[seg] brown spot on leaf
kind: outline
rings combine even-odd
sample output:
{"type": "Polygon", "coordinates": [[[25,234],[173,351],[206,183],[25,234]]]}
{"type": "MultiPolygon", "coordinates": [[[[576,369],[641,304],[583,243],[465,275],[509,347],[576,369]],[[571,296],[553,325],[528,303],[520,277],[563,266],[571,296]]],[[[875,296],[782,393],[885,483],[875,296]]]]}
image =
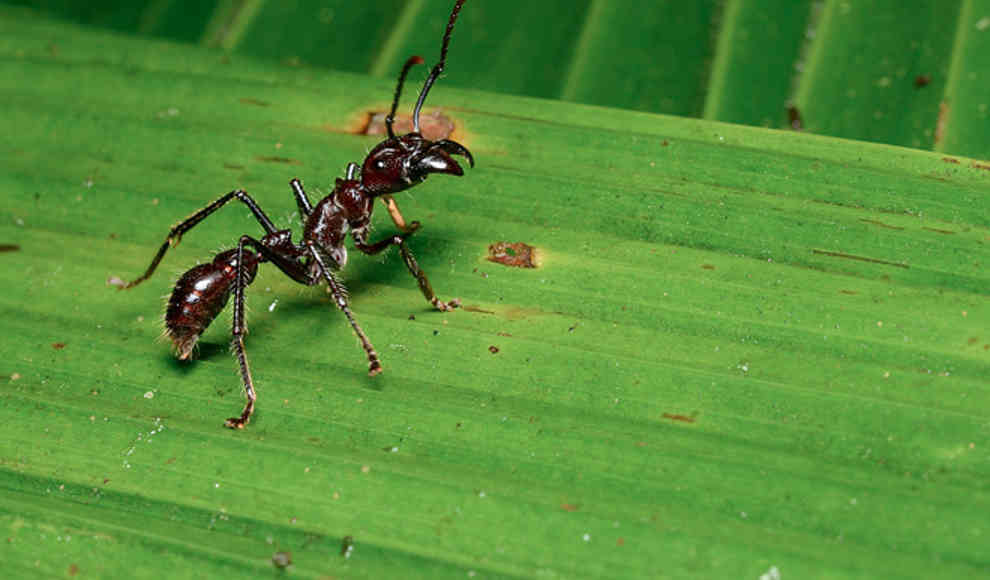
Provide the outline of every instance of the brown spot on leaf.
{"type": "Polygon", "coordinates": [[[826,251],[828,250],[811,249],[814,254],[847,259],[872,263],[887,265],[905,269],[910,269],[907,264],[862,256],[855,255],[842,252],[826,251]]]}
{"type": "Polygon", "coordinates": [[[843,294],[850,295],[856,295],[859,293],[856,291],[844,289],[840,289],[839,292],[843,294]]]}
{"type": "Polygon", "coordinates": [[[979,338],[977,337],[970,337],[967,342],[968,342],[969,345],[973,345],[977,343],[979,340],[979,338]]]}
{"type": "Polygon", "coordinates": [[[12,252],[20,250],[20,246],[16,244],[0,244],[0,252],[12,252]]]}
{"type": "Polygon", "coordinates": [[[680,414],[663,413],[662,417],[666,419],[690,423],[694,423],[696,418],[680,414]]]}
{"type": "Polygon", "coordinates": [[[701,267],[702,269],[711,270],[715,270],[716,268],[714,265],[705,263],[707,264],[702,264],[701,267]]]}
{"type": "Polygon", "coordinates": [[[977,169],[986,170],[990,171],[990,164],[987,164],[975,162],[970,166],[977,169]]]}
{"type": "MultiPolygon", "coordinates": [[[[420,132],[427,139],[433,141],[450,138],[455,128],[454,122],[440,111],[434,111],[420,115],[420,132]]],[[[386,135],[385,119],[387,112],[372,112],[368,114],[366,123],[360,132],[365,135],[382,136],[386,135]]],[[[412,120],[411,115],[397,115],[393,124],[393,132],[398,136],[412,131],[412,120]]]]}
{"type": "Polygon", "coordinates": [[[64,342],[55,342],[51,344],[51,345],[53,349],[58,350],[64,349],[66,345],[64,342]]]}
{"type": "Polygon", "coordinates": [[[579,506],[572,504],[567,503],[563,503],[559,506],[565,511],[572,512],[578,511],[579,507],[579,506]]]}
{"type": "Polygon", "coordinates": [[[960,162],[959,160],[954,158],[948,157],[944,157],[943,156],[942,161],[949,163],[955,164],[959,164],[960,162]]]}
{"type": "Polygon", "coordinates": [[[285,164],[298,165],[303,165],[300,161],[293,159],[285,157],[277,156],[256,156],[254,160],[265,162],[281,163],[285,164]]]}
{"type": "Polygon", "coordinates": [[[928,227],[923,225],[921,229],[933,232],[943,234],[954,234],[958,232],[943,229],[928,227]]]}
{"type": "Polygon", "coordinates": [[[490,314],[495,314],[494,311],[485,310],[479,307],[470,305],[463,305],[461,308],[466,311],[479,313],[490,314]]]}
{"type": "Polygon", "coordinates": [[[69,565],[68,571],[68,575],[71,576],[76,576],[79,572],[79,568],[77,564],[73,563],[69,565]]]}
{"type": "Polygon", "coordinates": [[[257,106],[266,107],[270,106],[271,103],[254,98],[247,97],[243,98],[239,98],[239,102],[243,104],[253,105],[257,106]]]}
{"type": "Polygon", "coordinates": [[[493,345],[492,345],[488,347],[489,352],[493,354],[497,354],[500,350],[497,346],[493,345]]]}
{"type": "Polygon", "coordinates": [[[499,263],[510,267],[529,268],[536,268],[536,251],[534,247],[522,242],[511,243],[507,242],[497,242],[488,246],[488,261],[499,263]]]}
{"type": "Polygon", "coordinates": [[[245,169],[243,165],[231,163],[227,163],[225,162],[223,165],[224,169],[239,170],[245,169]]]}
{"type": "Polygon", "coordinates": [[[878,220],[869,219],[865,218],[860,218],[860,221],[883,228],[897,230],[904,230],[904,228],[899,226],[895,226],[887,224],[878,220]]]}
{"type": "Polygon", "coordinates": [[[924,75],[919,75],[915,77],[914,84],[915,88],[921,88],[927,86],[931,81],[931,76],[926,74],[924,75]]]}

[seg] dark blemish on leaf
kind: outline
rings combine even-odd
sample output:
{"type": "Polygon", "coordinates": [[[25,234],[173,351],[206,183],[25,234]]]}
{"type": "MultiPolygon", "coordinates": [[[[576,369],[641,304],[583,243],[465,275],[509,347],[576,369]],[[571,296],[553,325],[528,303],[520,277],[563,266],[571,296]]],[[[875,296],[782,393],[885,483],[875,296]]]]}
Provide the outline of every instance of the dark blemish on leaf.
{"type": "Polygon", "coordinates": [[[859,221],[880,227],[889,229],[898,230],[904,230],[905,228],[897,226],[890,225],[880,221],[871,219],[864,218],[860,218],[859,221]]]}
{"type": "Polygon", "coordinates": [[[497,346],[493,345],[492,345],[488,347],[489,352],[493,354],[497,354],[500,350],[497,346]]]}
{"type": "Polygon", "coordinates": [[[264,107],[268,107],[271,103],[257,99],[253,98],[240,98],[239,102],[243,104],[259,106],[264,107]]]}
{"type": "Polygon", "coordinates": [[[862,256],[855,255],[846,253],[815,249],[811,249],[814,254],[866,262],[891,266],[906,269],[910,269],[907,264],[862,256]]]}
{"type": "Polygon", "coordinates": [[[457,422],[455,427],[456,429],[460,429],[462,427],[462,423],[461,422],[457,422]]]}
{"type": "Polygon", "coordinates": [[[68,571],[68,575],[71,576],[75,576],[79,573],[79,568],[77,564],[73,563],[69,565],[68,571]]]}
{"type": "Polygon", "coordinates": [[[490,314],[495,314],[494,311],[485,310],[475,306],[467,305],[462,305],[461,309],[466,311],[479,313],[490,314]]]}
{"type": "Polygon", "coordinates": [[[979,340],[979,338],[977,337],[970,337],[967,342],[968,342],[969,345],[973,345],[977,343],[979,340]]]}
{"type": "Polygon", "coordinates": [[[623,537],[618,537],[616,541],[616,546],[622,547],[625,543],[625,541],[623,537]]]}
{"type": "Polygon", "coordinates": [[[803,126],[802,118],[799,110],[796,106],[792,105],[788,105],[787,109],[789,126],[793,129],[798,131],[802,130],[803,126]]]}
{"type": "Polygon", "coordinates": [[[439,330],[434,330],[433,333],[434,336],[437,336],[439,334],[439,330]]]}
{"type": "Polygon", "coordinates": [[[536,251],[534,247],[521,242],[512,243],[506,242],[497,242],[488,246],[488,261],[499,263],[510,267],[529,268],[536,268],[535,257],[536,251]]]}
{"type": "Polygon", "coordinates": [[[55,342],[51,344],[52,348],[56,350],[61,350],[65,348],[66,344],[67,343],[61,342],[55,342]]]}
{"type": "Polygon", "coordinates": [[[694,423],[695,419],[694,417],[678,414],[663,413],[662,417],[666,419],[690,423],[694,423]]]}
{"type": "Polygon", "coordinates": [[[578,511],[579,507],[578,505],[566,503],[562,503],[560,506],[564,511],[573,512],[578,511]]]}
{"type": "Polygon", "coordinates": [[[981,163],[980,163],[975,162],[971,164],[971,167],[978,169],[990,171],[990,165],[981,163]]]}
{"type": "Polygon", "coordinates": [[[716,268],[714,265],[705,263],[707,264],[702,264],[701,267],[702,269],[711,270],[715,270],[716,268]]]}
{"type": "Polygon", "coordinates": [[[512,334],[505,332],[499,331],[501,332],[497,332],[498,337],[499,336],[506,337],[512,337],[512,334]]]}
{"type": "Polygon", "coordinates": [[[340,555],[345,558],[349,558],[354,548],[354,540],[352,536],[348,535],[342,538],[341,545],[341,550],[340,555]]]}
{"type": "Polygon", "coordinates": [[[574,324],[574,325],[569,327],[568,330],[568,332],[573,332],[578,326],[578,324],[574,324]]]}
{"type": "Polygon", "coordinates": [[[243,165],[231,163],[227,163],[225,162],[223,165],[224,169],[239,170],[245,169],[243,165]]]}
{"type": "Polygon", "coordinates": [[[665,147],[669,146],[669,144],[668,140],[664,139],[661,144],[664,148],[665,147]]]}
{"type": "Polygon", "coordinates": [[[961,162],[959,160],[954,158],[948,157],[944,157],[943,156],[942,161],[949,163],[958,164],[961,162]]]}
{"type": "Polygon", "coordinates": [[[927,86],[931,81],[931,75],[918,75],[914,80],[914,84],[915,88],[921,88],[927,86]]]}
{"type": "Polygon", "coordinates": [[[416,318],[414,314],[410,314],[408,318],[408,320],[416,320],[416,318]]]}
{"type": "Polygon", "coordinates": [[[857,295],[858,293],[857,291],[842,289],[838,291],[843,294],[850,295],[857,295]]]}
{"type": "Polygon", "coordinates": [[[256,156],[254,160],[265,162],[281,163],[295,165],[303,165],[300,161],[293,159],[285,157],[277,156],[256,156]]]}
{"type": "Polygon", "coordinates": [[[937,233],[944,234],[956,234],[957,232],[949,230],[934,228],[928,227],[923,225],[921,229],[937,233]]]}
{"type": "MultiPolygon", "coordinates": [[[[434,111],[426,114],[421,114],[420,121],[420,132],[428,140],[434,141],[451,138],[455,128],[454,122],[448,117],[439,111],[434,111]]],[[[385,119],[387,112],[369,112],[365,123],[358,134],[379,136],[386,134],[385,119]]],[[[412,119],[410,115],[396,115],[393,127],[394,134],[400,135],[412,132],[412,119]]]]}
{"type": "Polygon", "coordinates": [[[18,251],[21,249],[19,245],[15,244],[0,244],[0,252],[11,252],[18,251]]]}
{"type": "Polygon", "coordinates": [[[291,553],[287,552],[280,551],[274,553],[271,559],[274,566],[278,568],[282,569],[286,568],[292,564],[291,553]]]}

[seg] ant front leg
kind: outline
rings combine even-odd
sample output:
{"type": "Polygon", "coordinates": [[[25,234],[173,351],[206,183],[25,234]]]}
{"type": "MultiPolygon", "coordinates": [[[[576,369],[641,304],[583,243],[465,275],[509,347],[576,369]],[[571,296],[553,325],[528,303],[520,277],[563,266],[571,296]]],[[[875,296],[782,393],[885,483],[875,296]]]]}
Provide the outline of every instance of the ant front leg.
{"type": "Polygon", "coordinates": [[[116,286],[121,290],[131,288],[146,280],[153,274],[169,248],[178,245],[183,235],[207,217],[235,198],[247,205],[263,228],[270,234],[276,231],[272,222],[252,198],[244,190],[235,190],[226,194],[207,206],[201,209],[180,223],[172,227],[169,233],[149,266],[143,274],[130,282],[126,282],[116,277],[110,278],[106,283],[116,286]]]}
{"type": "MultiPolygon", "coordinates": [[[[425,273],[419,266],[405,242],[405,238],[409,236],[412,232],[393,236],[372,244],[367,244],[365,231],[353,230],[353,236],[357,249],[368,255],[376,255],[392,245],[398,246],[403,259],[410,273],[416,278],[419,288],[428,302],[440,311],[450,311],[460,306],[460,300],[455,298],[447,302],[441,301],[436,295],[425,273]]],[[[418,225],[418,221],[413,223],[418,225]]]]}
{"type": "Polygon", "coordinates": [[[399,230],[407,234],[411,234],[419,229],[420,225],[420,221],[412,221],[407,224],[396,203],[393,197],[388,195],[383,195],[382,200],[386,207],[392,220],[399,230]]]}

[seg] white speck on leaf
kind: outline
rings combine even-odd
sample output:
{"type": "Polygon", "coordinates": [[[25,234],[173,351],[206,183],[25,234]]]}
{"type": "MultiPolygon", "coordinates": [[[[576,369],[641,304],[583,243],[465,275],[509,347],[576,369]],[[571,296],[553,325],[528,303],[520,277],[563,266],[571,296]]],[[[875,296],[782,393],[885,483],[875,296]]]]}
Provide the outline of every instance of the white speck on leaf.
{"type": "Polygon", "coordinates": [[[760,576],[758,580],[781,580],[781,575],[779,569],[775,566],[771,566],[768,571],[760,576]]]}

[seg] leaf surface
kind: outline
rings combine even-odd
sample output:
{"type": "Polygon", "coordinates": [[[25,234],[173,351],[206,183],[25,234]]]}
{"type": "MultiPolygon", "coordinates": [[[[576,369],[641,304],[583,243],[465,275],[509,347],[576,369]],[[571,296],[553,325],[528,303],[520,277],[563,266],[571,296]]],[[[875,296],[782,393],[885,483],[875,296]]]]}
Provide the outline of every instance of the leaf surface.
{"type": "MultiPolygon", "coordinates": [[[[0,314],[5,328],[0,344],[0,519],[7,530],[4,563],[19,576],[206,577],[271,571],[275,552],[290,552],[294,577],[758,577],[775,569],[789,577],[975,577],[988,567],[988,371],[987,251],[990,172],[978,161],[896,147],[436,86],[429,105],[449,115],[479,163],[461,179],[436,177],[397,199],[407,217],[425,223],[410,245],[442,297],[461,296],[466,308],[448,315],[431,311],[395,254],[376,261],[353,252],[345,274],[354,312],[382,355],[386,372],[372,379],[349,327],[321,290],[301,288],[267,266],[249,289],[249,354],[259,389],[259,411],[246,431],[226,431],[221,421],[241,408],[242,398],[223,315],[206,333],[196,362],[180,364],[158,337],[162,299],[175,275],[260,229],[241,205],[225,208],[185,236],[153,279],[125,293],[106,286],[108,276],[134,277],[144,269],[171,225],[232,188],[245,187],[279,224],[299,230],[287,182],[298,175],[313,196],[326,195],[348,161],[359,161],[377,139],[354,134],[371,112],[388,107],[393,83],[372,77],[284,67],[190,47],[95,32],[5,9],[0,24],[0,119],[6,131],[0,175],[0,314]],[[538,249],[540,268],[509,268],[485,260],[489,243],[524,241],[538,249]]],[[[393,231],[379,209],[376,237],[393,231]]]]}

